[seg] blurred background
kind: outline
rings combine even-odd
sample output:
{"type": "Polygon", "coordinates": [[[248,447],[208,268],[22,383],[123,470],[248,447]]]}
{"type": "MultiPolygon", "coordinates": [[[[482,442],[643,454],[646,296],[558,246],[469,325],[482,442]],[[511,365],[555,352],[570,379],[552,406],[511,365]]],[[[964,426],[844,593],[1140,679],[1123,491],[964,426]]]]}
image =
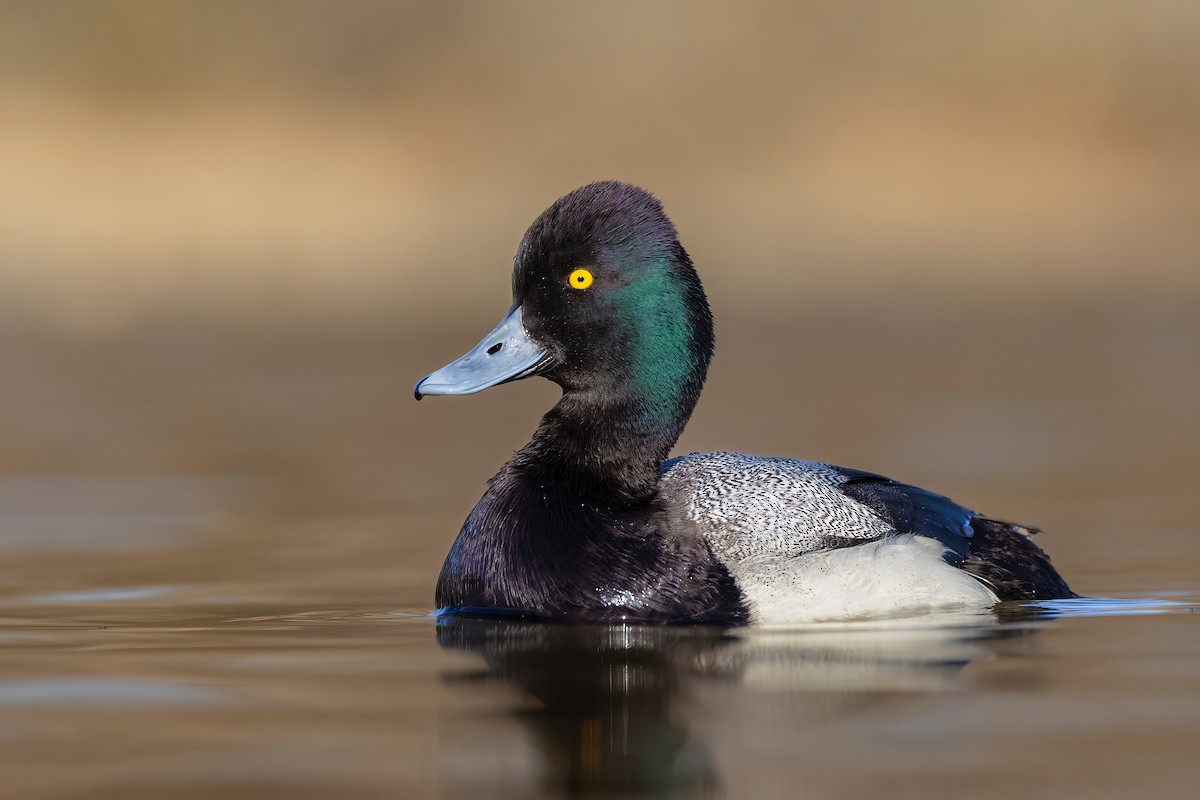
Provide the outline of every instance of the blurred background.
{"type": "MultiPolygon", "coordinates": [[[[680,450],[729,448],[830,460],[937,487],[977,508],[1054,528],[1047,545],[1086,583],[1095,536],[1120,543],[1131,527],[1173,529],[1193,521],[1200,424],[1196,423],[1200,218],[1200,12],[1191,3],[617,3],[157,2],[50,3],[5,1],[0,7],[0,474],[9,512],[34,528],[9,528],[9,541],[89,550],[128,533],[92,528],[106,515],[149,516],[140,546],[157,543],[167,517],[218,547],[204,569],[257,573],[263,563],[226,556],[234,542],[272,560],[317,526],[322,547],[346,549],[311,569],[316,585],[341,566],[356,587],[365,562],[408,603],[427,604],[439,559],[484,482],[554,400],[555,388],[538,380],[472,398],[413,403],[412,383],[472,345],[507,308],[511,256],[526,226],[550,201],[584,182],[615,177],[645,186],[662,198],[704,278],[717,316],[719,348],[708,390],[680,450]],[[739,390],[748,374],[764,376],[756,393],[739,390]]],[[[51,575],[33,568],[26,581],[87,581],[60,562],[51,575]]],[[[171,581],[201,562],[190,558],[167,569],[171,581]]]]}

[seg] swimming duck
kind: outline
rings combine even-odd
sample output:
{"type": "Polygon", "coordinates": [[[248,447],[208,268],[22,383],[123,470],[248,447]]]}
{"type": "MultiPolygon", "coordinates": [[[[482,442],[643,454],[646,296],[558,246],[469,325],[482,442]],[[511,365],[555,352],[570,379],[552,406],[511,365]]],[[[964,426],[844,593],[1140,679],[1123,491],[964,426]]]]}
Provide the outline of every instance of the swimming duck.
{"type": "Polygon", "coordinates": [[[723,452],[667,458],[699,399],[714,347],[713,318],[699,278],[660,202],[641,188],[614,181],[586,185],[557,200],[528,227],[514,259],[512,305],[502,321],[467,354],[417,382],[414,396],[465,395],[538,374],[558,384],[564,393],[527,442],[496,474],[463,525],[439,575],[435,600],[441,612],[601,622],[721,623],[791,623],[911,613],[936,608],[986,608],[1002,600],[1072,597],[1071,591],[1030,536],[1036,529],[981,516],[945,497],[868,472],[799,460],[723,452]]]}

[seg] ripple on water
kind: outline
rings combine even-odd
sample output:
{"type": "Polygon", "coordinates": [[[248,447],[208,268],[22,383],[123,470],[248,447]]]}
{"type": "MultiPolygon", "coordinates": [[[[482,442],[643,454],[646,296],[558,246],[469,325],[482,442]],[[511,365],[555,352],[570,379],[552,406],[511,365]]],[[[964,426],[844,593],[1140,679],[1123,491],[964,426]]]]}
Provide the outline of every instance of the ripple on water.
{"type": "Polygon", "coordinates": [[[1194,601],[1142,598],[1130,599],[1095,597],[1040,601],[1026,604],[1023,607],[1035,609],[1049,617],[1091,617],[1194,613],[1200,604],[1194,601]]]}
{"type": "Polygon", "coordinates": [[[76,707],[81,705],[154,706],[185,706],[222,704],[231,700],[227,695],[211,688],[161,681],[113,678],[43,678],[39,679],[0,681],[0,708],[35,706],[63,706],[76,707]]]}
{"type": "Polygon", "coordinates": [[[61,592],[24,598],[16,601],[23,604],[37,604],[56,605],[63,604],[117,602],[158,598],[179,592],[184,586],[143,586],[85,590],[61,592]]]}

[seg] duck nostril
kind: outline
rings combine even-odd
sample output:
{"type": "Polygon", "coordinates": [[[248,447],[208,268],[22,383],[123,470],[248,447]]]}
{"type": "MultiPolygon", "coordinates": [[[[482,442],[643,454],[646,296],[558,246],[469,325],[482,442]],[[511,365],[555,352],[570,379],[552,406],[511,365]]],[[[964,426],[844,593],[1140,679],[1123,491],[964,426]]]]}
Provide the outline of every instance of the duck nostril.
{"type": "Polygon", "coordinates": [[[492,346],[486,351],[488,355],[493,355],[499,352],[503,346],[503,342],[497,343],[492,346]]]}

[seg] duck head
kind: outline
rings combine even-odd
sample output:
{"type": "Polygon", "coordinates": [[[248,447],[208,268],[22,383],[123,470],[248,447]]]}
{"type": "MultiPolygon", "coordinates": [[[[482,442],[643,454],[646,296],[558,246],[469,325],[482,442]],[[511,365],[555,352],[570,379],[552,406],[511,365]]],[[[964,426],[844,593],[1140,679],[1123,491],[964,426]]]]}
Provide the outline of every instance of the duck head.
{"type": "Polygon", "coordinates": [[[512,282],[513,304],[503,320],[468,353],[418,382],[414,395],[464,395],[538,374],[560,385],[565,394],[558,411],[568,414],[573,404],[592,413],[604,412],[616,427],[643,428],[642,433],[668,437],[673,444],[697,401],[713,351],[712,315],[698,276],[661,204],[643,189],[610,180],[584,186],[559,199],[535,220],[524,236],[515,257],[512,282]]]}

